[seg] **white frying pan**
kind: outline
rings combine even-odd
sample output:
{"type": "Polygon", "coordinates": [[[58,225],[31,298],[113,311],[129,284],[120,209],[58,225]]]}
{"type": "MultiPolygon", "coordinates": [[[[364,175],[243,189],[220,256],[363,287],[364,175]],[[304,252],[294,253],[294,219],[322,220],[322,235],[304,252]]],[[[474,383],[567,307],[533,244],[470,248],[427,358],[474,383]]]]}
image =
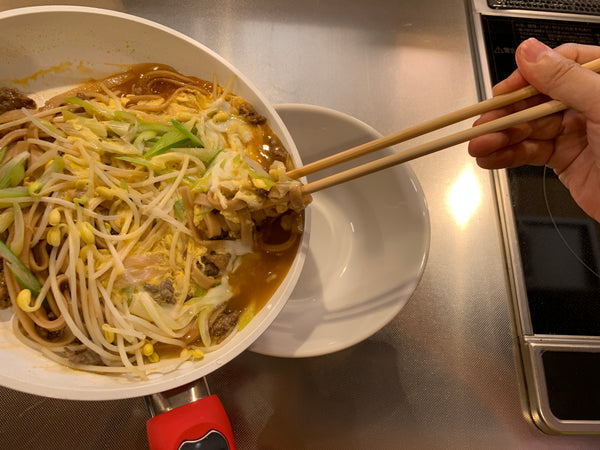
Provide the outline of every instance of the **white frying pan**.
{"type": "MultiPolygon", "coordinates": [[[[246,78],[228,62],[201,44],[169,28],[131,15],[102,9],[70,6],[49,6],[16,9],[0,13],[0,26],[3,36],[0,42],[0,86],[16,87],[27,93],[39,92],[34,98],[39,101],[76,84],[115,73],[134,63],[154,62],[170,65],[182,73],[210,80],[216,75],[221,84],[236,76],[233,91],[251,103],[267,120],[293,158],[297,166],[301,165],[296,146],[275,110],[246,78]]],[[[225,346],[197,362],[186,364],[171,373],[154,375],[146,381],[116,376],[78,372],[53,363],[34,351],[24,347],[12,334],[10,327],[10,311],[0,312],[0,385],[36,395],[73,400],[108,400],[152,395],[167,392],[164,398],[175,399],[178,389],[196,381],[222,366],[250,346],[272,322],[283,307],[298,280],[308,246],[308,233],[305,234],[289,274],[274,295],[252,321],[225,346]]],[[[218,411],[218,418],[223,418],[224,411],[213,395],[203,399],[208,406],[201,407],[195,402],[186,406],[199,419],[198,411],[218,411]]],[[[151,420],[156,423],[183,410],[160,401],[160,396],[148,397],[158,402],[159,407],[150,410],[158,414],[151,420]]],[[[307,209],[305,230],[310,230],[310,213],[307,209]]],[[[231,428],[227,421],[224,435],[230,436],[231,428]]]]}

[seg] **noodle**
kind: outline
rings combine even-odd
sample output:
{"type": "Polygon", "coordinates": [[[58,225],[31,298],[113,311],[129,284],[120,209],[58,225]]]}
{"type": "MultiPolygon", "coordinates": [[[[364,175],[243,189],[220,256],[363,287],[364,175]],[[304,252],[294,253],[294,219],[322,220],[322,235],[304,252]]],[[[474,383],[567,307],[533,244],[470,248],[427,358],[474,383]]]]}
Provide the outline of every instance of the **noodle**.
{"type": "Polygon", "coordinates": [[[301,197],[300,183],[286,176],[293,162],[263,119],[247,102],[214,83],[179,74],[167,65],[140,65],[125,73],[88,83],[50,100],[39,110],[14,110],[0,115],[0,246],[7,289],[13,309],[13,331],[20,341],[63,365],[85,371],[146,377],[152,371],[170,371],[186,360],[195,359],[226,344],[247,321],[238,324],[239,315],[258,311],[285,276],[297,249],[303,225],[303,208],[310,199],[301,197]],[[243,287],[256,282],[258,278],[279,280],[251,289],[243,287]]]}

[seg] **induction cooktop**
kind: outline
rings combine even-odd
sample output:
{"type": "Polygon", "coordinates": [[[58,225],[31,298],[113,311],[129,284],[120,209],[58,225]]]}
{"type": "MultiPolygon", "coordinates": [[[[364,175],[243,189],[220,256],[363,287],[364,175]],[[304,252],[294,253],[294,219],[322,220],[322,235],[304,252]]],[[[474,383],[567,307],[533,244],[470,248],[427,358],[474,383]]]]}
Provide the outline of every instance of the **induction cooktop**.
{"type": "MultiPolygon", "coordinates": [[[[576,205],[553,171],[542,167],[525,167],[493,172],[512,299],[516,339],[522,364],[522,379],[526,393],[524,400],[532,420],[542,430],[549,433],[600,433],[600,224],[589,217],[576,205]]],[[[516,69],[514,54],[519,43],[530,37],[535,37],[553,47],[565,42],[600,45],[600,1],[571,0],[551,1],[531,0],[468,0],[474,58],[478,75],[481,99],[491,97],[491,87],[516,69]]]]}

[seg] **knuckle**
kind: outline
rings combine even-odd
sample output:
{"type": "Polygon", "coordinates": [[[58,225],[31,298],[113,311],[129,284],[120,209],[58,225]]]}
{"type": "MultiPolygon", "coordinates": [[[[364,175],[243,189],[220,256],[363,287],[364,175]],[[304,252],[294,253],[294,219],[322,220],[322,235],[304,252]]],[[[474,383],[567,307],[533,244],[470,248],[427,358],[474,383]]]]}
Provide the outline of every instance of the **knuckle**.
{"type": "Polygon", "coordinates": [[[558,64],[554,64],[548,73],[546,82],[551,91],[558,88],[562,88],[573,84],[576,77],[576,73],[580,66],[576,62],[569,59],[564,59],[558,64]]]}
{"type": "Polygon", "coordinates": [[[554,71],[552,72],[548,81],[551,86],[562,86],[571,83],[572,76],[578,65],[574,62],[569,60],[564,60],[561,64],[557,64],[554,68],[554,71]]]}

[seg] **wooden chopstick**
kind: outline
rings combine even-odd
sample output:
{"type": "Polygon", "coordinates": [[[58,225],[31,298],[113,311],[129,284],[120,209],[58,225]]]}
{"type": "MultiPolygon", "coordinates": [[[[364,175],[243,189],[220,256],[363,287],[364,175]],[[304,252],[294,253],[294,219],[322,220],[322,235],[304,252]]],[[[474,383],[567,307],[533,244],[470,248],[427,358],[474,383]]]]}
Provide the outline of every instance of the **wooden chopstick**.
{"type": "Polygon", "coordinates": [[[556,100],[553,100],[522,111],[449,135],[393,154],[379,159],[307,184],[302,187],[302,193],[309,194],[381,170],[403,163],[464,142],[481,135],[501,130],[566,109],[566,105],[556,100]]]}
{"type": "MultiPolygon", "coordinates": [[[[330,176],[303,186],[302,192],[308,194],[414,159],[469,140],[481,135],[501,130],[566,109],[565,105],[558,101],[552,100],[536,106],[442,138],[407,149],[380,159],[330,176]]],[[[533,96],[539,93],[532,85],[512,92],[494,97],[426,122],[366,143],[287,172],[290,177],[297,178],[317,172],[336,165],[425,134],[461,121],[533,96]]],[[[595,72],[600,72],[600,58],[581,65],[595,72]]]]}

